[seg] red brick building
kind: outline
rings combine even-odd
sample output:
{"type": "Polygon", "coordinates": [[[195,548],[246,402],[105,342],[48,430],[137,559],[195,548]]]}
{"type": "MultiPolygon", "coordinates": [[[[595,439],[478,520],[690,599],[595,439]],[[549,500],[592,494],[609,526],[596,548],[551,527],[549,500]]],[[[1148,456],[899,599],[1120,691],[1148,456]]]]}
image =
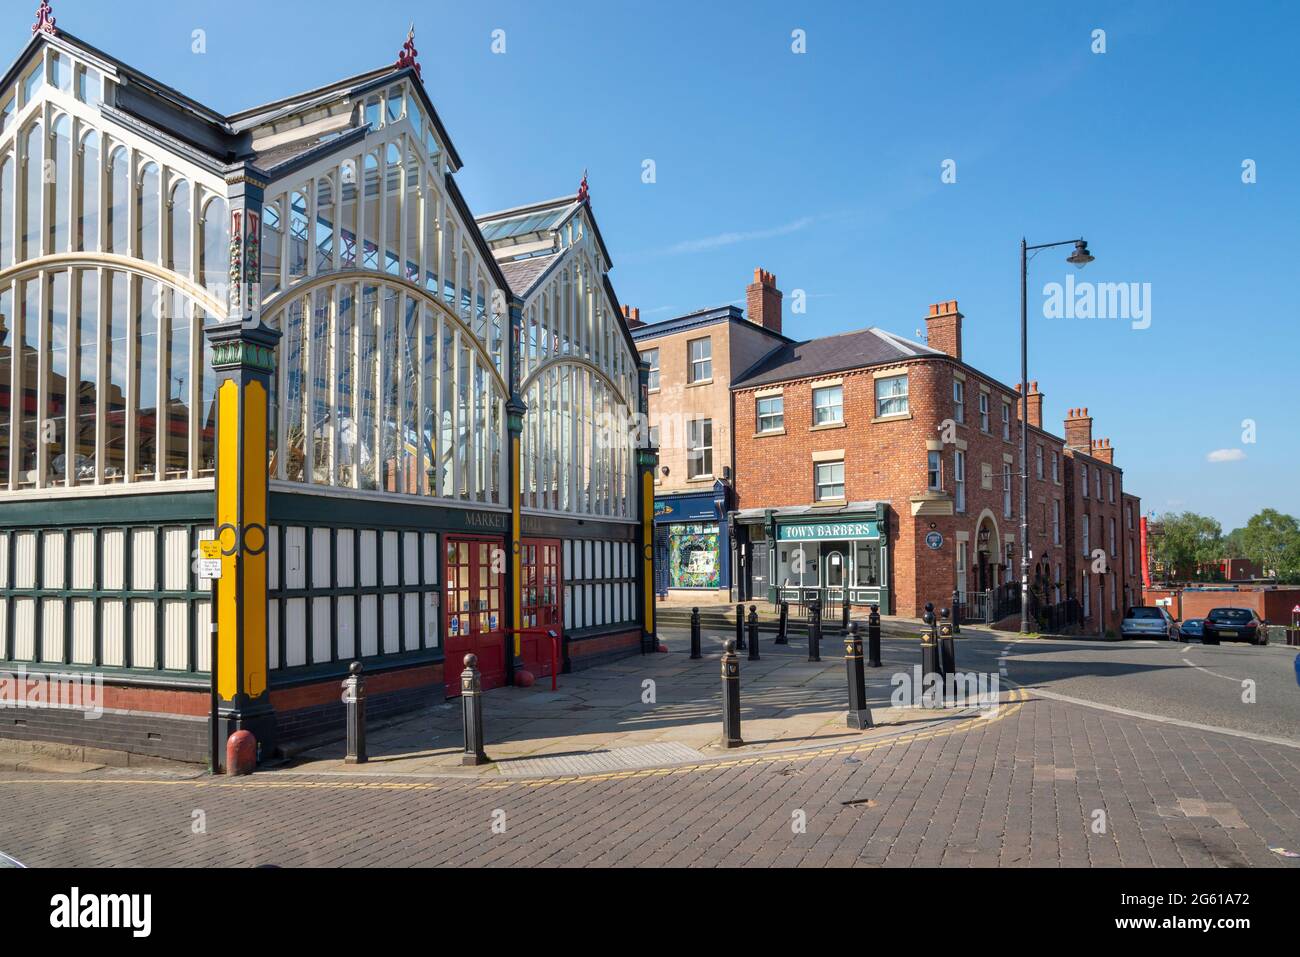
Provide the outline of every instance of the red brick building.
{"type": "MultiPolygon", "coordinates": [[[[739,598],[844,594],[856,605],[879,600],[884,611],[919,616],[927,600],[946,606],[958,589],[970,604],[977,596],[1009,592],[1019,580],[1019,451],[1021,414],[1018,391],[962,360],[963,317],[953,300],[929,307],[926,345],[874,328],[780,346],[733,380],[737,510],[732,513],[739,598]]],[[[1091,629],[1120,602],[1134,591],[1138,567],[1124,565],[1122,503],[1132,502],[1135,536],[1138,500],[1125,494],[1108,440],[1093,441],[1086,409],[1071,410],[1061,437],[1043,428],[1041,394],[1033,383],[1026,403],[1029,435],[1029,546],[1037,607],[1086,599],[1091,629]]]]}

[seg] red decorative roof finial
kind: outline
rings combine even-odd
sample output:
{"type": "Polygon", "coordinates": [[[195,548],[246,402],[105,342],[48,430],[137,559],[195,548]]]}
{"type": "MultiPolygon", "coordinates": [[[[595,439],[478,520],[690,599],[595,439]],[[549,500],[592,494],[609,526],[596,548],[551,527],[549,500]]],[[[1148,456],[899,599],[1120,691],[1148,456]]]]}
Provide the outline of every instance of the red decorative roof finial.
{"type": "Polygon", "coordinates": [[[580,203],[589,201],[589,192],[587,174],[587,170],[584,170],[584,174],[578,191],[577,200],[580,203]]]}
{"type": "Polygon", "coordinates": [[[414,26],[412,22],[409,30],[407,39],[399,53],[396,65],[399,68],[413,67],[418,78],[422,79],[422,68],[417,61],[418,53],[414,43],[414,26]]]}
{"type": "Polygon", "coordinates": [[[51,35],[57,36],[56,21],[52,9],[48,0],[41,0],[37,13],[37,21],[32,27],[32,33],[45,32],[51,35]]]}

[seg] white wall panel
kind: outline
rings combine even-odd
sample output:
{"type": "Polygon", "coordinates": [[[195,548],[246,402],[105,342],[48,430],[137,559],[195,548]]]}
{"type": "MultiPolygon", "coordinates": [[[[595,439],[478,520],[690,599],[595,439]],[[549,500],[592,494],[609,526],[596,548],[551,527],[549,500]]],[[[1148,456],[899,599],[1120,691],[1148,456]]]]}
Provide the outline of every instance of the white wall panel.
{"type": "Polygon", "coordinates": [[[311,588],[326,589],[331,587],[331,564],[330,545],[331,537],[329,528],[312,528],[312,577],[311,588]]]}
{"type": "Polygon", "coordinates": [[[36,614],[36,601],[30,598],[16,598],[14,612],[14,659],[22,661],[32,661],[35,657],[36,614]]]}
{"type": "Polygon", "coordinates": [[[42,539],[43,549],[43,570],[42,587],[46,589],[63,589],[65,580],[65,534],[61,531],[45,531],[42,539]]]}
{"type": "Polygon", "coordinates": [[[300,526],[289,526],[282,529],[285,553],[284,558],[285,589],[302,589],[306,587],[306,529],[300,526]]]}
{"type": "Polygon", "coordinates": [[[305,665],[307,661],[306,644],[306,601],[300,597],[286,601],[284,626],[285,640],[285,667],[293,667],[305,665]]]}
{"type": "Polygon", "coordinates": [[[132,632],[132,666],[136,668],[156,668],[156,611],[154,601],[146,599],[135,599],[130,602],[130,608],[132,632]]]}
{"type": "Polygon", "coordinates": [[[378,654],[378,617],[376,595],[363,595],[361,599],[359,627],[360,626],[361,653],[362,657],[368,657],[378,654]]]}
{"type": "Polygon", "coordinates": [[[15,584],[17,588],[34,588],[36,584],[36,560],[37,542],[36,533],[31,531],[17,532],[15,547],[15,584]]]}
{"type": "Polygon", "coordinates": [[[12,659],[13,655],[9,641],[8,620],[8,607],[9,599],[0,596],[0,652],[12,659]]]}
{"type": "Polygon", "coordinates": [[[377,582],[377,533],[373,530],[361,530],[360,535],[360,567],[359,571],[360,581],[363,586],[374,586],[377,582]]]}
{"type": "Polygon", "coordinates": [[[354,532],[350,529],[338,529],[336,537],[337,565],[337,587],[344,588],[354,587],[354,532]]]}
{"type": "Polygon", "coordinates": [[[0,588],[6,588],[10,587],[9,574],[9,541],[10,537],[9,533],[0,533],[0,588]]]}
{"type": "Polygon", "coordinates": [[[269,599],[267,619],[268,627],[268,670],[278,670],[281,666],[279,652],[279,600],[269,599]]]}
{"type": "MultiPolygon", "coordinates": [[[[419,555],[420,537],[419,533],[411,532],[404,532],[402,538],[404,579],[403,584],[419,586],[420,582],[420,559],[419,555]]],[[[418,648],[418,640],[412,644],[418,648]]]]}
{"type": "Polygon", "coordinates": [[[408,649],[417,649],[421,647],[421,640],[419,610],[419,597],[417,593],[408,593],[403,596],[405,619],[406,625],[403,646],[408,649]]]}
{"type": "Polygon", "coordinates": [[[426,592],[424,597],[426,624],[423,646],[427,648],[434,648],[439,646],[440,621],[439,614],[439,594],[434,592],[426,592]]]}
{"type": "Polygon", "coordinates": [[[125,615],[124,602],[119,599],[102,599],[100,612],[101,646],[102,665],[110,667],[122,667],[124,663],[124,623],[125,615]]]}
{"type": "Polygon", "coordinates": [[[338,658],[342,661],[350,661],[356,657],[354,622],[354,600],[352,596],[339,596],[337,600],[337,638],[338,658]]]}
{"type": "Polygon", "coordinates": [[[439,580],[439,567],[440,567],[437,535],[433,533],[423,533],[423,554],[425,583],[430,584],[436,584],[439,580]]]}
{"type": "Polygon", "coordinates": [[[43,661],[52,662],[62,662],[64,655],[64,602],[60,599],[45,598],[41,604],[41,656],[43,661]]]}
{"type": "Polygon", "coordinates": [[[101,585],[107,591],[122,590],[125,586],[125,529],[104,529],[101,533],[101,585]]]}
{"type": "Polygon", "coordinates": [[[386,655],[401,652],[400,638],[401,634],[400,625],[398,596],[394,594],[385,594],[383,598],[384,620],[383,650],[386,655]]]}
{"type": "Polygon", "coordinates": [[[280,589],[279,574],[279,557],[281,538],[281,530],[279,526],[271,525],[268,530],[267,560],[268,574],[268,589],[274,591],[280,589]]]}
{"type": "Polygon", "coordinates": [[[384,531],[383,536],[383,584],[387,586],[394,586],[399,584],[399,557],[399,533],[395,531],[384,531]]]}
{"type": "Polygon", "coordinates": [[[164,550],[163,589],[171,591],[189,591],[191,571],[195,558],[191,553],[188,527],[169,527],[164,530],[164,550]]]}
{"type": "Polygon", "coordinates": [[[133,528],[131,532],[132,564],[132,589],[137,590],[155,590],[157,580],[156,571],[157,558],[155,546],[156,538],[155,531],[151,528],[133,528]]]}
{"type": "Polygon", "coordinates": [[[164,634],[164,657],[163,668],[171,670],[189,670],[189,626],[188,603],[183,601],[166,601],[163,608],[164,634]]]}
{"type": "Polygon", "coordinates": [[[88,590],[94,588],[95,572],[95,535],[93,531],[84,529],[72,531],[72,588],[88,590]]]}
{"type": "Polygon", "coordinates": [[[314,663],[327,662],[331,660],[330,638],[331,634],[330,615],[330,599],[326,597],[317,597],[312,600],[312,618],[310,631],[312,647],[312,659],[314,663]]]}
{"type": "Polygon", "coordinates": [[[90,665],[94,664],[94,639],[95,635],[94,600],[84,599],[72,599],[72,663],[90,665]]]}
{"type": "Polygon", "coordinates": [[[196,653],[195,670],[203,672],[209,672],[211,665],[210,629],[212,624],[211,611],[211,603],[206,600],[197,600],[195,604],[194,614],[196,639],[195,644],[196,653]]]}

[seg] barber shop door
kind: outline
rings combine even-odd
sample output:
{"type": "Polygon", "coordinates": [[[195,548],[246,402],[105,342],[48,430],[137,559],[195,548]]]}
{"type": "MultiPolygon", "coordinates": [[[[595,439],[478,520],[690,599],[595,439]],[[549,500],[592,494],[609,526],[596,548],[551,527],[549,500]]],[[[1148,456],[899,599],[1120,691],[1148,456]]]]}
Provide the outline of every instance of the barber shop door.
{"type": "Polygon", "coordinates": [[[498,540],[450,536],[446,541],[444,575],[445,591],[445,680],[447,697],[457,697],[460,693],[460,676],[465,655],[472,653],[477,655],[484,690],[503,686],[506,674],[506,636],[503,610],[505,549],[498,540]]]}

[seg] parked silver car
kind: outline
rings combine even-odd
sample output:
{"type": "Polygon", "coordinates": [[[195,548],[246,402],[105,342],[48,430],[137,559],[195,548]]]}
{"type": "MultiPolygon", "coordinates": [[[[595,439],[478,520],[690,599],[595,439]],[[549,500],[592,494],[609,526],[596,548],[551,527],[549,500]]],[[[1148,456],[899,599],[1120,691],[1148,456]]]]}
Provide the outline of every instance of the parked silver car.
{"type": "Polygon", "coordinates": [[[1127,609],[1120,629],[1122,638],[1160,638],[1177,641],[1181,639],[1179,627],[1164,607],[1156,606],[1134,606],[1127,609]]]}

